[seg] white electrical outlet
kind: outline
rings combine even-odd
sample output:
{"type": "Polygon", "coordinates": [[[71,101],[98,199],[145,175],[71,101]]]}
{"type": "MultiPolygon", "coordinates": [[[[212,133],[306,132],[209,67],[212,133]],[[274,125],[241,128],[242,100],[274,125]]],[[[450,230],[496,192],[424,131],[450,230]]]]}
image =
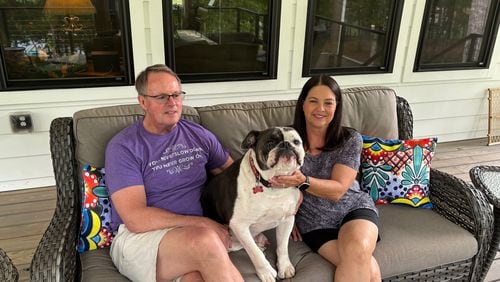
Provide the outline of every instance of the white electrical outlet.
{"type": "Polygon", "coordinates": [[[15,112],[17,113],[12,113],[9,115],[11,127],[13,132],[17,133],[20,132],[32,132],[33,130],[33,121],[31,115],[31,113],[27,112],[15,112]]]}

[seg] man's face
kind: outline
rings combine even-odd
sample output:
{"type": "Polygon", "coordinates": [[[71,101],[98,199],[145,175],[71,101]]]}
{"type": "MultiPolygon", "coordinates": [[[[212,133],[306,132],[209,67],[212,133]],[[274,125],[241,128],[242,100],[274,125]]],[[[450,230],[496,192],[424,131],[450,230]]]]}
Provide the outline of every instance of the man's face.
{"type": "Polygon", "coordinates": [[[138,96],[139,103],[145,112],[144,126],[149,132],[157,134],[163,134],[171,131],[175,127],[181,116],[183,103],[181,98],[175,99],[168,96],[165,100],[154,98],[153,96],[179,94],[181,91],[181,86],[175,77],[167,73],[162,72],[156,73],[153,72],[148,75],[147,91],[147,95],[152,97],[142,96],[138,96]]]}

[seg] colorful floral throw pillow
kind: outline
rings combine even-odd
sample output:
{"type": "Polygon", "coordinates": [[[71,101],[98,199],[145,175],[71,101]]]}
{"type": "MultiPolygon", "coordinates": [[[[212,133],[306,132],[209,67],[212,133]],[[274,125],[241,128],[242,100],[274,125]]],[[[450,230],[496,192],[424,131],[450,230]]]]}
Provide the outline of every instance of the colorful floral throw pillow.
{"type": "Polygon", "coordinates": [[[110,228],[111,206],[107,189],[105,185],[105,172],[104,168],[100,169],[87,165],[83,167],[82,176],[82,203],[80,233],[77,249],[81,253],[86,251],[109,247],[113,238],[110,228]]]}
{"type": "Polygon", "coordinates": [[[368,193],[376,204],[401,204],[421,208],[433,208],[429,196],[430,173],[431,163],[437,142],[437,138],[414,139],[406,140],[388,140],[367,136],[363,136],[363,146],[361,160],[361,170],[362,178],[361,183],[362,189],[368,193]]]}

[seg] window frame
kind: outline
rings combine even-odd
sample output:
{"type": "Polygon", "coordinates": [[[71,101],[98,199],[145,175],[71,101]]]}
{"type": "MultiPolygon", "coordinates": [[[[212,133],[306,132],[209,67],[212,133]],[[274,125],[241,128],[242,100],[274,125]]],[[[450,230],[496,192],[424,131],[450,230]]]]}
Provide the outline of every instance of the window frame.
{"type": "Polygon", "coordinates": [[[134,85],[135,80],[132,45],[132,40],[130,20],[129,0],[116,0],[122,11],[121,21],[120,24],[122,28],[122,43],[123,61],[125,69],[125,73],[123,81],[118,81],[116,77],[86,77],[58,79],[32,79],[20,81],[9,82],[8,79],[7,67],[5,63],[3,48],[0,48],[0,92],[5,91],[32,90],[54,89],[75,88],[103,87],[126,86],[134,85]]]}
{"type": "MultiPolygon", "coordinates": [[[[253,72],[248,71],[238,72],[210,73],[186,74],[178,74],[179,78],[184,82],[195,83],[213,82],[236,81],[261,80],[277,79],[280,28],[281,12],[281,4],[282,0],[269,0],[268,9],[269,7],[269,23],[270,31],[268,35],[268,51],[266,55],[267,63],[266,71],[262,72],[255,71],[253,72]]],[[[164,44],[165,64],[171,68],[176,73],[175,58],[173,19],[172,15],[173,9],[171,0],[163,0],[162,3],[164,40],[164,44]]]]}
{"type": "Polygon", "coordinates": [[[427,0],[425,4],[417,46],[413,70],[415,72],[447,71],[456,70],[488,69],[492,60],[492,56],[494,49],[500,23],[500,1],[496,0],[491,0],[491,8],[488,14],[488,18],[485,24],[484,34],[487,34],[481,46],[477,63],[472,62],[468,63],[443,63],[435,64],[437,63],[422,65],[420,62],[422,55],[423,46],[422,46],[426,33],[426,29],[428,25],[428,18],[430,13],[431,1],[427,0]]]}
{"type": "Polygon", "coordinates": [[[312,46],[314,31],[314,16],[317,0],[308,0],[308,6],[306,22],[306,28],[304,46],[302,76],[305,77],[322,74],[329,75],[346,75],[369,74],[392,73],[394,66],[397,43],[399,36],[402,15],[404,4],[404,0],[395,0],[391,1],[391,10],[392,12],[388,26],[388,33],[386,42],[384,47],[386,51],[385,56],[384,66],[347,67],[326,68],[320,69],[314,69],[310,67],[312,46]]]}

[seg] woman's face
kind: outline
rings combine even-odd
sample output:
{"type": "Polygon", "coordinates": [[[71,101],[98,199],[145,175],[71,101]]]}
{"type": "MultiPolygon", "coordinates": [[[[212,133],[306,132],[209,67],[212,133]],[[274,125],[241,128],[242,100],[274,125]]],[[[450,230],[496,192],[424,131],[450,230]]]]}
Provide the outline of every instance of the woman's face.
{"type": "Polygon", "coordinates": [[[314,128],[319,129],[326,130],[329,124],[333,119],[335,113],[336,105],[336,99],[335,95],[330,88],[324,85],[319,85],[312,88],[309,92],[304,102],[303,107],[306,123],[307,128],[314,128]]]}

